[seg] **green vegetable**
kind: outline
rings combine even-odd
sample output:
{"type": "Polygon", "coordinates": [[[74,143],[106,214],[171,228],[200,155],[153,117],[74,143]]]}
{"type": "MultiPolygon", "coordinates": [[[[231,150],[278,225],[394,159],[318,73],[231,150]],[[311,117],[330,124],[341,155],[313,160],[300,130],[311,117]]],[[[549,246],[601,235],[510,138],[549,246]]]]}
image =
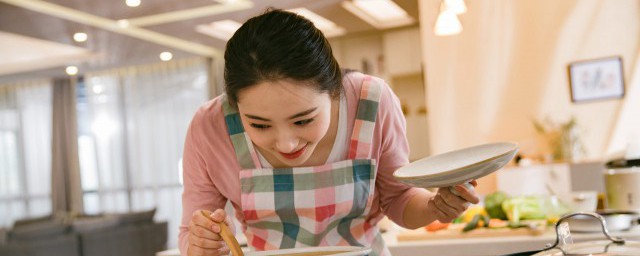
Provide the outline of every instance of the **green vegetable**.
{"type": "Polygon", "coordinates": [[[484,200],[485,209],[491,218],[506,220],[508,219],[507,216],[502,207],[503,202],[508,199],[508,195],[503,192],[499,191],[494,193],[487,195],[484,200]]]}
{"type": "Polygon", "coordinates": [[[530,219],[546,219],[546,215],[543,204],[543,200],[541,198],[532,196],[524,196],[520,197],[516,197],[507,199],[502,203],[502,207],[508,218],[512,222],[517,223],[521,220],[530,219]]]}
{"type": "Polygon", "coordinates": [[[476,228],[480,219],[483,216],[480,214],[476,214],[468,224],[463,228],[462,232],[467,232],[472,230],[476,228]]]}
{"type": "Polygon", "coordinates": [[[485,215],[482,215],[484,224],[484,227],[489,227],[490,217],[485,215]]]}

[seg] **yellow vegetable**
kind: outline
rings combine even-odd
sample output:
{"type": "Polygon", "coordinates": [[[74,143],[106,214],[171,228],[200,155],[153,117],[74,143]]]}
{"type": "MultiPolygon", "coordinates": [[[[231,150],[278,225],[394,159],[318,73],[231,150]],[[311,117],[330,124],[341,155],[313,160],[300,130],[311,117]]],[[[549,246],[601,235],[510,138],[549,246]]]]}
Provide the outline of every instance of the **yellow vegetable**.
{"type": "Polygon", "coordinates": [[[461,217],[462,222],[467,223],[471,222],[473,218],[476,214],[479,214],[484,216],[488,216],[488,215],[484,207],[475,205],[470,207],[463,213],[462,218],[461,217]]]}

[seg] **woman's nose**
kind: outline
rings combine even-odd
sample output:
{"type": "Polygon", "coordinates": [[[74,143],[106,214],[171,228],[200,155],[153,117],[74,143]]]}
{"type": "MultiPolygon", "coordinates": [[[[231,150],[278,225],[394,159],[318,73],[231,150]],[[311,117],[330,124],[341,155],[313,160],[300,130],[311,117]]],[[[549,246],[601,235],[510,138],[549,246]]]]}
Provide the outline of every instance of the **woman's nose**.
{"type": "Polygon", "coordinates": [[[298,144],[298,139],[292,134],[288,132],[280,132],[277,139],[276,144],[276,149],[281,152],[284,153],[292,153],[296,148],[298,144]]]}

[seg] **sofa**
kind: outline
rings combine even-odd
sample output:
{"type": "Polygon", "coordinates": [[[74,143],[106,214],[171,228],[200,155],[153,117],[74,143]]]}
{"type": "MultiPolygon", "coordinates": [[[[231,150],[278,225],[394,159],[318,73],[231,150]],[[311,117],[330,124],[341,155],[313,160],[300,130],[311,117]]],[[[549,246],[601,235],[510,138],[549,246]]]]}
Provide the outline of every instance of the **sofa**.
{"type": "Polygon", "coordinates": [[[156,252],[166,250],[167,236],[167,222],[154,222],[153,217],[155,213],[155,209],[147,211],[117,214],[71,216],[67,214],[58,214],[41,218],[16,221],[11,230],[0,231],[0,256],[42,256],[46,255],[75,256],[100,256],[104,255],[133,256],[153,256],[156,252]]]}

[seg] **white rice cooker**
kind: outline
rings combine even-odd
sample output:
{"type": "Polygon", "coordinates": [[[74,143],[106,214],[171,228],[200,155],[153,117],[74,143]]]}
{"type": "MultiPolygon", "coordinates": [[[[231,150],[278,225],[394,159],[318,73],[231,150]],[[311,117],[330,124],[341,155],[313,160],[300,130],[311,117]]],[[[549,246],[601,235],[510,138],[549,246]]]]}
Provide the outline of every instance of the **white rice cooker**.
{"type": "Polygon", "coordinates": [[[640,159],[632,159],[630,160],[624,159],[609,161],[606,165],[607,169],[604,176],[607,200],[607,209],[613,210],[630,211],[640,213],[640,159]]]}

